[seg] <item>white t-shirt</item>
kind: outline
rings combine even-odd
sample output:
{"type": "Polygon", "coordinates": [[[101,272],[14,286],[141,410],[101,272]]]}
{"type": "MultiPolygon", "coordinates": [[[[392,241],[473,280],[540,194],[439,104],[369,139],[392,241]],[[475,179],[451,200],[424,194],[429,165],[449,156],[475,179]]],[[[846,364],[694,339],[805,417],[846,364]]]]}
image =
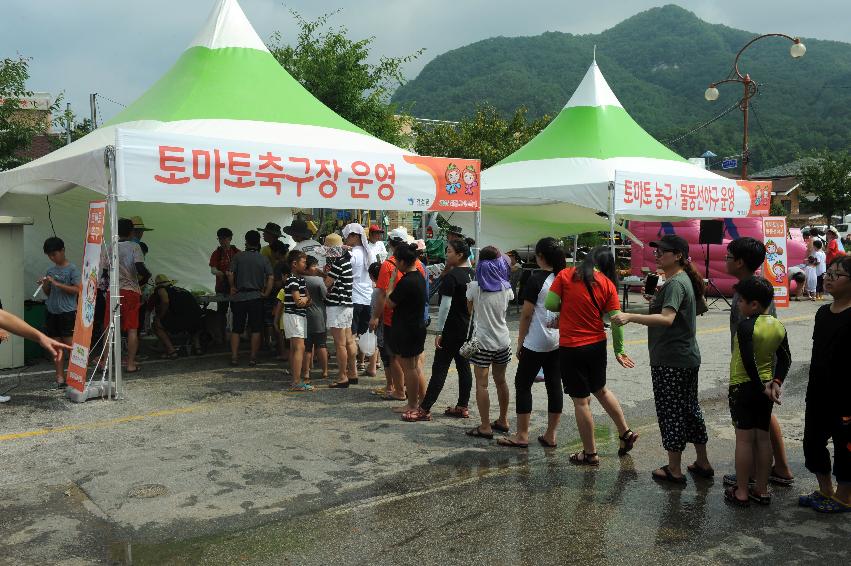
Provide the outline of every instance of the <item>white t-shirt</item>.
{"type": "Polygon", "coordinates": [[[499,351],[509,347],[511,341],[506,319],[506,313],[509,302],[515,296],[510,288],[502,291],[490,292],[485,292],[480,289],[476,281],[468,283],[466,296],[468,301],[474,301],[474,334],[477,338],[482,349],[492,351],[499,351]]]}
{"type": "Polygon", "coordinates": [[[362,246],[356,245],[351,250],[351,264],[353,281],[352,300],[353,304],[366,305],[370,305],[372,296],[373,286],[371,278],[369,276],[365,250],[362,246]]]}
{"type": "Polygon", "coordinates": [[[325,256],[319,253],[319,251],[322,247],[320,243],[312,239],[303,240],[295,244],[292,249],[301,251],[308,255],[315,257],[318,261],[318,267],[323,270],[326,262],[325,256]]]}
{"type": "MultiPolygon", "coordinates": [[[[136,269],[135,263],[144,263],[144,255],[141,248],[137,242],[129,241],[118,241],[119,271],[119,285],[121,290],[129,290],[141,294],[141,289],[138,279],[139,275],[136,269]]],[[[101,270],[106,269],[109,271],[111,263],[111,253],[109,245],[105,241],[101,249],[101,270]]]]}
{"type": "Polygon", "coordinates": [[[817,250],[812,254],[818,261],[817,272],[817,276],[821,276],[825,273],[827,269],[826,262],[826,253],[822,250],[817,250]]]}
{"type": "MultiPolygon", "coordinates": [[[[559,348],[559,330],[557,325],[553,328],[549,327],[550,323],[558,319],[558,313],[548,311],[544,306],[546,297],[555,278],[555,274],[551,273],[541,282],[539,278],[545,274],[535,274],[527,283],[527,287],[533,281],[541,283],[540,291],[537,293],[533,315],[528,332],[524,340],[523,347],[536,352],[551,352],[559,348]]],[[[531,299],[524,292],[524,300],[531,299]]]]}
{"type": "Polygon", "coordinates": [[[374,243],[366,243],[370,246],[372,253],[376,258],[379,263],[383,263],[387,258],[389,254],[386,249],[384,242],[380,240],[374,243]]]}

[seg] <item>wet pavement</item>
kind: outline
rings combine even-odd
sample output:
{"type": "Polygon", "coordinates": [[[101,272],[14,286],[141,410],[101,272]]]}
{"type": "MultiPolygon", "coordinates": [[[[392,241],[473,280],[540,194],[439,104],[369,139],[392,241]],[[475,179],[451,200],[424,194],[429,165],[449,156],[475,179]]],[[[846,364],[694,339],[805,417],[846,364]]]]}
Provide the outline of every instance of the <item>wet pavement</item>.
{"type": "MultiPolygon", "coordinates": [[[[350,390],[295,395],[285,392],[288,380],[270,357],[254,369],[226,367],[226,355],[212,355],[164,363],[151,357],[128,383],[128,398],[120,403],[97,401],[75,406],[50,389],[50,373],[29,375],[0,410],[0,564],[86,564],[111,563],[164,564],[398,564],[431,563],[548,564],[578,560],[604,564],[662,564],[793,563],[843,563],[851,545],[851,524],[846,517],[824,517],[796,506],[797,493],[814,487],[802,466],[800,447],[804,389],[815,305],[797,304],[780,314],[789,331],[795,364],[778,411],[799,486],[777,490],[770,508],[732,509],[723,503],[720,475],[732,470],[733,432],[724,398],[729,358],[728,312],[714,310],[698,321],[703,361],[700,392],[711,431],[710,453],[719,479],[678,489],[655,484],[648,473],[665,460],[654,418],[644,328],[627,326],[627,344],[639,367],[630,372],[609,361],[609,385],[620,398],[631,425],[643,435],[632,456],[618,460],[616,439],[606,418],[597,416],[602,466],[598,469],[576,468],[566,460],[578,441],[571,411],[563,417],[556,450],[503,448],[462,435],[475,421],[447,419],[439,415],[458,393],[452,374],[430,423],[404,424],[368,388],[384,381],[370,378],[350,390]]],[[[542,385],[534,391],[533,440],[545,422],[545,395],[542,385]]],[[[15,378],[0,376],[0,386],[15,378]]]]}

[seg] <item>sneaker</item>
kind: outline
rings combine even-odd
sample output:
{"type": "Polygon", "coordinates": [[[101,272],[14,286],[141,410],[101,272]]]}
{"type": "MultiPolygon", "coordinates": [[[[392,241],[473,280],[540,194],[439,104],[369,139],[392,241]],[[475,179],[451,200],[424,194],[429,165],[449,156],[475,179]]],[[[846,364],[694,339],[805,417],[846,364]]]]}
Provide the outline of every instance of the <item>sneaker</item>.
{"type": "MultiPolygon", "coordinates": [[[[737,478],[736,474],[725,474],[723,477],[723,485],[732,487],[737,485],[737,478]]],[[[749,487],[753,487],[756,485],[755,481],[752,477],[749,481],[749,487]]]]}
{"type": "Polygon", "coordinates": [[[6,395],[0,395],[0,403],[5,403],[9,401],[10,401],[11,397],[6,395]]]}
{"type": "Polygon", "coordinates": [[[826,497],[820,490],[816,490],[809,494],[804,494],[800,495],[798,501],[798,505],[802,507],[814,507],[830,498],[826,497]]]}

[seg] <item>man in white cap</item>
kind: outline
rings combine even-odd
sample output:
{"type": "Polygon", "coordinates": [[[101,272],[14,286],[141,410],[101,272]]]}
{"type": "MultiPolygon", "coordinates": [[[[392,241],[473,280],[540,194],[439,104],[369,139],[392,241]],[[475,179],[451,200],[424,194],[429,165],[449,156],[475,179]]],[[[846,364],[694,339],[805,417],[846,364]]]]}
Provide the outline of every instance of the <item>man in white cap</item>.
{"type": "MultiPolygon", "coordinates": [[[[358,223],[351,223],[344,227],[342,231],[345,244],[351,248],[351,262],[353,281],[352,301],[353,305],[353,316],[351,328],[353,337],[358,337],[368,332],[371,315],[371,302],[373,287],[372,281],[369,275],[369,266],[377,260],[369,244],[363,226],[358,223]]],[[[358,374],[364,371],[364,363],[363,354],[358,354],[358,374]]],[[[368,375],[375,376],[375,357],[372,358],[368,375]]]]}

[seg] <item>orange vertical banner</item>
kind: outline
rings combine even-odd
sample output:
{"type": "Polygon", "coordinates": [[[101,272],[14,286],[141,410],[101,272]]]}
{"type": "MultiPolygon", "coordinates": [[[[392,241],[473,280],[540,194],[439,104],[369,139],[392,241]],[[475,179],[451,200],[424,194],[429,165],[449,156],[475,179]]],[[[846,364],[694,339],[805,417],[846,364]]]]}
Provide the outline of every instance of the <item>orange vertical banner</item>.
{"type": "Polygon", "coordinates": [[[90,203],[87,225],[81,279],[82,292],[78,296],[77,311],[67,378],[67,384],[82,393],[85,388],[95,312],[100,265],[101,248],[103,244],[106,206],[106,201],[95,201],[90,203]]]}
{"type": "Polygon", "coordinates": [[[763,268],[763,275],[774,286],[774,298],[775,306],[779,308],[789,307],[788,257],[786,249],[787,245],[787,226],[785,217],[762,217],[766,256],[763,268]]]}

